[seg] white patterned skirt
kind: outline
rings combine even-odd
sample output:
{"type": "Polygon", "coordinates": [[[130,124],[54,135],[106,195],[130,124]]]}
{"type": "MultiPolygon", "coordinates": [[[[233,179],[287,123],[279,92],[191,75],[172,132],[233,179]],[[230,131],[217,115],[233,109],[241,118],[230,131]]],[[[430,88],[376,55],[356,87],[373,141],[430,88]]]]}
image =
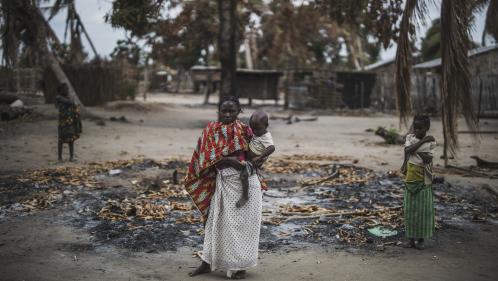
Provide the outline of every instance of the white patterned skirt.
{"type": "Polygon", "coordinates": [[[209,215],[205,228],[205,232],[202,259],[211,265],[211,270],[220,269],[233,271],[246,269],[257,265],[261,219],[262,213],[262,195],[260,182],[256,173],[249,176],[249,199],[243,207],[237,209],[236,204],[242,195],[242,187],[240,177],[240,172],[232,168],[226,168],[217,172],[216,186],[216,190],[211,200],[209,215]]]}

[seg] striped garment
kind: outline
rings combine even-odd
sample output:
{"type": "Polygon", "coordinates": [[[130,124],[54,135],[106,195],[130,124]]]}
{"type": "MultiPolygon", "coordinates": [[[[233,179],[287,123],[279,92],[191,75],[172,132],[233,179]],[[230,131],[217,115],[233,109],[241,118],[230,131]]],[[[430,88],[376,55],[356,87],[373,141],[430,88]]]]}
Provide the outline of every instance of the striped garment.
{"type": "Polygon", "coordinates": [[[435,213],[433,201],[433,194],[432,185],[428,185],[424,184],[423,167],[408,162],[408,168],[406,186],[404,194],[405,233],[407,238],[429,238],[434,234],[435,226],[435,213]]]}

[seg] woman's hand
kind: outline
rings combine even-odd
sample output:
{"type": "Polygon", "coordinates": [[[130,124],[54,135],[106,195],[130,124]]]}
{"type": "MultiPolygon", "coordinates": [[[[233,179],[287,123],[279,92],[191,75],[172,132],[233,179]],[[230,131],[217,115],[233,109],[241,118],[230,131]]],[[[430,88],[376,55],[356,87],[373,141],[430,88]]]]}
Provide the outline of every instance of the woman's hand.
{"type": "Polygon", "coordinates": [[[268,158],[268,156],[257,156],[253,158],[252,162],[258,167],[260,167],[265,163],[268,158]]]}
{"type": "Polygon", "coordinates": [[[246,166],[239,161],[238,161],[236,157],[223,157],[218,163],[218,164],[227,165],[232,167],[238,170],[240,170],[246,166]]]}

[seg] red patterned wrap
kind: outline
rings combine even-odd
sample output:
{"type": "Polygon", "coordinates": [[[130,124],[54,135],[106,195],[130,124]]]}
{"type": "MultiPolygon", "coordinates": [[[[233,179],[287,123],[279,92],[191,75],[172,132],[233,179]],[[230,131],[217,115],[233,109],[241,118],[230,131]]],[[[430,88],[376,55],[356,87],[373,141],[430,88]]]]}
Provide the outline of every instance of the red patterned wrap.
{"type": "Polygon", "coordinates": [[[220,122],[210,122],[204,129],[198,141],[190,162],[185,180],[185,187],[195,205],[201,213],[204,220],[208,217],[210,203],[216,187],[216,163],[220,161],[223,156],[233,155],[234,153],[248,150],[248,144],[252,135],[250,128],[239,120],[237,120],[229,124],[224,124],[220,122]]]}

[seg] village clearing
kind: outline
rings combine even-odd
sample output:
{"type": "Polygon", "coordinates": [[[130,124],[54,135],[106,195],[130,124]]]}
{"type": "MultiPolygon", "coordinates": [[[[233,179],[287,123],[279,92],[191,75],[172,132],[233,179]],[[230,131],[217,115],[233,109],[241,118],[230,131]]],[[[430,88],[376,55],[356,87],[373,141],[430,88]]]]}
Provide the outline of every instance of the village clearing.
{"type": "MultiPolygon", "coordinates": [[[[0,280],[222,280],[222,272],[191,278],[186,274],[199,264],[197,253],[202,247],[202,225],[181,185],[185,167],[201,130],[207,122],[216,118],[216,105],[202,105],[201,95],[150,95],[147,102],[117,102],[90,109],[106,119],[105,124],[84,120],[82,138],[75,143],[77,162],[56,162],[57,113],[53,105],[34,105],[34,113],[17,120],[0,123],[0,280]]],[[[260,266],[248,272],[248,280],[494,280],[498,274],[498,196],[498,170],[477,168],[473,155],[497,162],[498,134],[483,134],[476,138],[466,133],[459,134],[461,147],[458,157],[450,163],[458,168],[442,168],[442,147],[438,145],[435,160],[437,176],[445,178],[435,185],[437,232],[424,251],[403,248],[402,205],[403,183],[397,171],[402,161],[402,146],[388,145],[372,132],[380,126],[399,129],[396,116],[357,111],[334,114],[317,111],[283,111],[270,103],[259,106],[271,114],[270,128],[278,150],[264,167],[270,188],[263,197],[263,221],[260,246],[260,266]]],[[[498,120],[487,119],[480,122],[482,131],[494,132],[498,131],[498,120]]],[[[442,144],[441,121],[433,118],[430,133],[442,144]]],[[[242,119],[247,119],[254,107],[245,107],[242,119]]]]}

